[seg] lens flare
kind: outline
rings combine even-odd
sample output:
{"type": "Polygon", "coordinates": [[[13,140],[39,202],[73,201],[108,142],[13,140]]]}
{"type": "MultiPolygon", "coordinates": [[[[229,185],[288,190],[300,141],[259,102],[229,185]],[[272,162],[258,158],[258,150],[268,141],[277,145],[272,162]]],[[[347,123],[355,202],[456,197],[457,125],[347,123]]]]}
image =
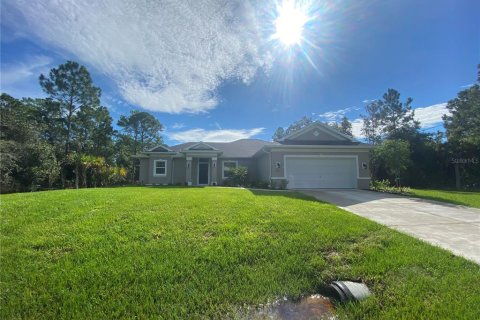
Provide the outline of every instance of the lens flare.
{"type": "Polygon", "coordinates": [[[295,1],[287,0],[277,7],[277,17],[274,22],[275,28],[275,33],[273,36],[274,39],[278,39],[281,43],[287,47],[295,45],[300,45],[303,39],[303,33],[305,25],[310,19],[307,14],[306,10],[300,6],[295,1]]]}

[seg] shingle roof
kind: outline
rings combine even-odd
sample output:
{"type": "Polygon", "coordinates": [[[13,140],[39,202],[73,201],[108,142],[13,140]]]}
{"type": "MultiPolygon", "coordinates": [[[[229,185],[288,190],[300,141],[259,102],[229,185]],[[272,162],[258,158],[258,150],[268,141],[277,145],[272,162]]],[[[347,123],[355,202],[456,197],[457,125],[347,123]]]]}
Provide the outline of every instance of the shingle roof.
{"type": "MultiPolygon", "coordinates": [[[[217,149],[222,152],[222,157],[241,158],[247,157],[251,157],[257,152],[265,145],[274,145],[279,144],[275,142],[271,142],[257,139],[242,139],[227,143],[223,142],[204,142],[207,144],[217,149]]],[[[188,148],[193,145],[199,142],[190,142],[168,147],[174,151],[180,152],[188,148]]]]}

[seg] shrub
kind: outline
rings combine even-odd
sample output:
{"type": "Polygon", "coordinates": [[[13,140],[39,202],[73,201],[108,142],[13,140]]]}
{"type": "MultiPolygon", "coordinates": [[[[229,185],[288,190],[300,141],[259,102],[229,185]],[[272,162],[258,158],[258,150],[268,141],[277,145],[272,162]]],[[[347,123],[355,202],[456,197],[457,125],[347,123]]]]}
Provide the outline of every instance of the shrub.
{"type": "Polygon", "coordinates": [[[234,168],[230,169],[231,176],[225,181],[225,185],[234,186],[239,186],[243,187],[247,186],[248,180],[248,168],[243,166],[241,166],[234,168]]]}
{"type": "Polygon", "coordinates": [[[376,191],[392,193],[403,194],[407,194],[411,191],[409,187],[400,187],[392,186],[390,181],[386,179],[383,180],[372,180],[370,183],[370,189],[376,191]]]}
{"type": "Polygon", "coordinates": [[[281,180],[280,181],[279,187],[281,190],[285,190],[286,189],[288,184],[288,180],[284,179],[283,179],[281,180]]]}
{"type": "Polygon", "coordinates": [[[286,190],[288,184],[288,180],[286,179],[272,179],[270,184],[272,189],[286,190]]]}
{"type": "Polygon", "coordinates": [[[252,187],[254,188],[265,189],[269,189],[270,187],[270,183],[267,181],[256,181],[252,183],[252,187]]]}

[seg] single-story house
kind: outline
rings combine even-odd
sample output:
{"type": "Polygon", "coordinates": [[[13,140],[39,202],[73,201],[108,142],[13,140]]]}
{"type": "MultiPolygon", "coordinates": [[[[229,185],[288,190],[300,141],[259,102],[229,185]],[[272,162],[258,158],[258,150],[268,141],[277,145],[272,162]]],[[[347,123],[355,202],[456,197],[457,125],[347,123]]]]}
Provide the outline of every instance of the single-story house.
{"type": "Polygon", "coordinates": [[[369,153],[371,146],[357,141],[320,122],[314,123],[283,138],[276,142],[272,142],[255,139],[243,139],[227,143],[211,142],[190,142],[168,147],[159,146],[133,156],[139,160],[139,183],[156,185],[177,184],[198,186],[211,185],[222,185],[229,178],[231,169],[240,166],[248,167],[248,181],[264,181],[276,186],[283,184],[290,189],[313,188],[368,188],[370,180],[369,163],[369,153]]]}

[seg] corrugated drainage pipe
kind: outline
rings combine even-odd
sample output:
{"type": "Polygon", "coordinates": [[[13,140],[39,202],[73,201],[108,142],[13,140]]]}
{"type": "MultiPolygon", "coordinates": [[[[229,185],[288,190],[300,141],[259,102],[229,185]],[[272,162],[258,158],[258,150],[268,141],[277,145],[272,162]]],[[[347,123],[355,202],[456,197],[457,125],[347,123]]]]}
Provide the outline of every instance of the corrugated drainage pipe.
{"type": "Polygon", "coordinates": [[[335,281],[330,284],[328,288],[330,293],[334,295],[336,299],[342,302],[353,301],[360,301],[366,298],[371,294],[368,288],[365,284],[361,283],[354,282],[348,281],[335,281]]]}

